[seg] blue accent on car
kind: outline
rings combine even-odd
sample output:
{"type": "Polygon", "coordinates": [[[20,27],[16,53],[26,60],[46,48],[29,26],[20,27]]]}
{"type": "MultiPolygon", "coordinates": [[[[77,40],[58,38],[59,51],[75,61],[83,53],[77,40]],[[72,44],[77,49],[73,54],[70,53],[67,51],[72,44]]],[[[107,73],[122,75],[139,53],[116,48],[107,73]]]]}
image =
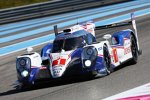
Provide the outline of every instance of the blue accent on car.
{"type": "MultiPolygon", "coordinates": [[[[101,57],[97,56],[97,59],[94,65],[89,67],[90,68],[83,68],[83,72],[85,72],[82,74],[89,72],[95,71],[100,74],[103,75],[107,75],[107,73],[104,63],[105,65],[103,57],[101,57]]],[[[93,62],[92,61],[92,63],[93,63],[93,62]]]]}
{"type": "MultiPolygon", "coordinates": [[[[72,33],[64,32],[63,32],[57,35],[56,36],[55,40],[54,40],[54,44],[52,43],[50,43],[43,47],[41,52],[41,56],[44,57],[48,57],[48,55],[51,51],[52,53],[54,49],[55,50],[54,53],[55,51],[58,52],[60,48],[61,49],[67,50],[70,49],[71,51],[71,47],[69,47],[69,43],[68,46],[68,48],[66,45],[70,40],[68,40],[68,42],[67,43],[67,38],[68,39],[71,39],[76,38],[76,41],[80,40],[81,42],[77,48],[85,46],[87,44],[93,44],[91,43],[96,42],[96,38],[90,33],[84,30],[80,30],[72,33]],[[55,43],[55,42],[56,41],[59,40],[65,40],[66,42],[65,42],[65,46],[61,47],[61,46],[63,45],[59,45],[60,47],[58,48],[53,48],[53,44],[54,46],[54,47],[58,46],[57,43],[61,44],[63,41],[59,41],[55,43]],[[85,41],[87,43],[84,43],[84,39],[85,41]]],[[[75,54],[78,55],[78,54],[79,53],[75,54]]],[[[70,45],[72,46],[73,44],[70,45]]]]}
{"type": "Polygon", "coordinates": [[[41,57],[47,57],[48,55],[46,54],[48,54],[52,51],[53,43],[49,43],[43,47],[41,51],[41,57]]]}
{"type": "Polygon", "coordinates": [[[29,83],[31,83],[36,80],[36,75],[40,69],[38,68],[32,68],[31,71],[29,79],[29,83]]]}
{"type": "Polygon", "coordinates": [[[117,38],[115,39],[119,42],[118,43],[117,45],[122,46],[124,45],[124,38],[126,38],[130,39],[130,35],[132,31],[130,30],[122,30],[124,31],[120,31],[113,34],[112,37],[117,38]]]}
{"type": "Polygon", "coordinates": [[[73,57],[77,57],[81,58],[81,53],[83,49],[84,48],[78,48],[74,51],[73,52],[70,56],[71,56],[71,59],[75,58],[73,57]]]}

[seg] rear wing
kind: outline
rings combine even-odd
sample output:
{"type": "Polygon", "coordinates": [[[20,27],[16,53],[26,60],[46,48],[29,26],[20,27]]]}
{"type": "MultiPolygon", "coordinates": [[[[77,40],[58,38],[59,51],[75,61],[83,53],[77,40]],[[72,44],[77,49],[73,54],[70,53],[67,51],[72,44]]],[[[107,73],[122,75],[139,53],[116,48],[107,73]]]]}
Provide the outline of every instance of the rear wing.
{"type": "Polygon", "coordinates": [[[133,29],[134,29],[134,33],[137,41],[137,45],[139,53],[140,55],[142,52],[139,48],[138,34],[137,31],[136,23],[134,13],[131,13],[131,20],[126,22],[122,22],[110,24],[109,25],[97,26],[96,25],[95,30],[107,29],[110,28],[123,26],[128,25],[132,25],[133,29]]]}
{"type": "Polygon", "coordinates": [[[132,23],[132,21],[127,21],[129,22],[122,22],[110,24],[109,25],[97,26],[96,25],[95,30],[107,29],[110,28],[123,26],[127,25],[131,25],[132,23]]]}

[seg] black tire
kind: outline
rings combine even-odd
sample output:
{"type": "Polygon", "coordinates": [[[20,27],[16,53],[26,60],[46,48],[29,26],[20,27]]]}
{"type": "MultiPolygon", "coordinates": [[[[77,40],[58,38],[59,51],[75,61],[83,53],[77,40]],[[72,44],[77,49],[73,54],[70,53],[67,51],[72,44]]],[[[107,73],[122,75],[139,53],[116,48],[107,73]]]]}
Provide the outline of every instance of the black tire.
{"type": "Polygon", "coordinates": [[[101,77],[106,76],[113,72],[113,68],[111,66],[111,60],[110,55],[108,49],[106,45],[104,45],[103,48],[104,64],[106,70],[106,74],[102,75],[104,74],[101,74],[97,71],[93,71],[92,73],[93,77],[97,78],[101,77]]]}
{"type": "Polygon", "coordinates": [[[131,50],[133,57],[130,62],[132,63],[130,64],[136,64],[138,60],[138,49],[137,45],[136,40],[132,34],[130,38],[131,42],[131,50]]]}
{"type": "Polygon", "coordinates": [[[103,48],[103,52],[104,60],[104,64],[107,72],[107,76],[108,75],[113,72],[113,68],[111,66],[111,60],[110,55],[108,49],[106,45],[104,45],[103,48]]]}
{"type": "Polygon", "coordinates": [[[26,89],[27,87],[27,86],[23,84],[19,84],[21,85],[17,85],[16,88],[15,86],[16,90],[22,91],[26,89]]]}

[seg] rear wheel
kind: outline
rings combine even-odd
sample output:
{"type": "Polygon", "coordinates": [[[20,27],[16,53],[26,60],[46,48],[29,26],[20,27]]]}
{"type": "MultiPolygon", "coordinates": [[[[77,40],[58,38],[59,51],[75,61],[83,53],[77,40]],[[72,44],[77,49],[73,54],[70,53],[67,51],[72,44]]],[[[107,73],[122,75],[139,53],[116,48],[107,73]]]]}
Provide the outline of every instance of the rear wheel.
{"type": "Polygon", "coordinates": [[[133,36],[132,34],[130,38],[131,42],[131,50],[133,58],[131,59],[131,63],[134,64],[136,64],[138,60],[138,50],[136,41],[134,37],[133,36]]]}
{"type": "Polygon", "coordinates": [[[106,70],[108,76],[113,70],[113,68],[111,66],[111,60],[110,55],[108,49],[106,45],[104,45],[103,49],[104,63],[106,70]]]}

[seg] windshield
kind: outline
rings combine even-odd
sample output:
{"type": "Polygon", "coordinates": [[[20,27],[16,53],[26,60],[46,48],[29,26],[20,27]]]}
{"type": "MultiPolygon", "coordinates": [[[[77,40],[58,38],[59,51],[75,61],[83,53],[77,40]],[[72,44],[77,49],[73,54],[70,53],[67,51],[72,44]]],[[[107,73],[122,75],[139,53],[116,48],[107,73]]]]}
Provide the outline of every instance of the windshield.
{"type": "Polygon", "coordinates": [[[53,48],[52,52],[54,53],[59,52],[61,52],[62,49],[66,51],[73,50],[79,47],[83,47],[84,45],[83,38],[81,37],[75,37],[77,38],[72,38],[60,40],[55,40],[53,43],[53,48]]]}

